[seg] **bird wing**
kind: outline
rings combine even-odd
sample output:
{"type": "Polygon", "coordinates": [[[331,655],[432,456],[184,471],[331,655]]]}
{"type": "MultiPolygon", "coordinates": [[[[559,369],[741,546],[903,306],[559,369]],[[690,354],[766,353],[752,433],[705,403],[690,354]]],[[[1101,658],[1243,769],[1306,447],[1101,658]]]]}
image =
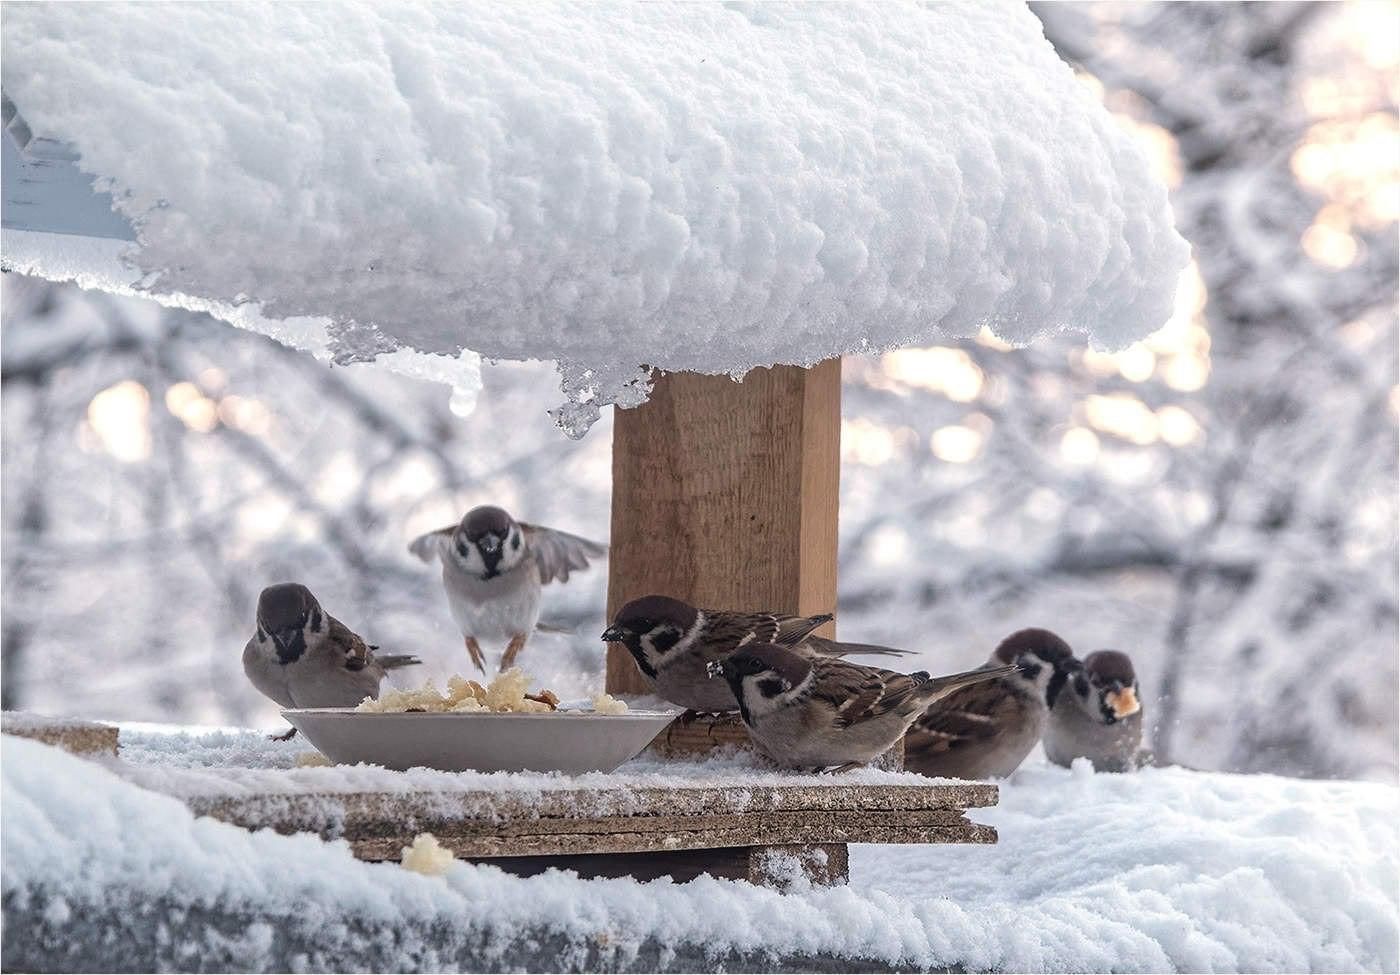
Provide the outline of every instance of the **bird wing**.
{"type": "Polygon", "coordinates": [[[556,579],[566,583],[571,571],[587,569],[590,558],[600,558],[606,554],[607,546],[569,533],[521,522],[520,527],[530,550],[534,555],[542,584],[547,584],[556,579]]]}
{"type": "Polygon", "coordinates": [[[934,704],[917,720],[910,730],[920,749],[938,753],[951,751],[966,745],[988,741],[1019,721],[1024,704],[1018,696],[1008,692],[998,679],[959,688],[934,704]]]}
{"type": "Polygon", "coordinates": [[[430,563],[439,556],[441,544],[449,539],[458,526],[454,524],[419,536],[408,545],[409,552],[424,562],[430,563]]]}
{"type": "Polygon", "coordinates": [[[341,661],[345,669],[352,671],[361,671],[372,662],[373,658],[370,648],[364,640],[338,620],[328,615],[327,620],[328,629],[327,640],[333,651],[341,661]]]}
{"type": "Polygon", "coordinates": [[[830,657],[818,657],[812,663],[816,670],[813,697],[823,701],[835,711],[835,722],[838,727],[849,727],[906,707],[928,682],[927,674],[908,675],[873,667],[865,666],[830,657]]]}
{"type": "Polygon", "coordinates": [[[716,648],[716,656],[723,657],[738,648],[753,643],[767,643],[790,647],[797,647],[817,628],[834,618],[829,614],[807,617],[768,613],[743,613],[705,610],[707,643],[716,648]]]}
{"type": "Polygon", "coordinates": [[[892,656],[900,657],[912,655],[917,651],[899,649],[878,645],[838,641],[816,636],[808,636],[803,642],[805,646],[810,648],[818,653],[830,656],[845,656],[857,654],[892,656]]]}

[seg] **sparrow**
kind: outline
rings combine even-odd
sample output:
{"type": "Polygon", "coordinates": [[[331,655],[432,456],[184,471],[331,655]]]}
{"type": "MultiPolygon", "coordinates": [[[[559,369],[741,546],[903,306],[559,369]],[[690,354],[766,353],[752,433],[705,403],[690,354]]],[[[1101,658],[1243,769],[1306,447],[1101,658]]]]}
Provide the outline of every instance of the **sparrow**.
{"type": "Polygon", "coordinates": [[[1002,640],[983,669],[1017,663],[1019,670],[1003,677],[958,689],[932,707],[914,723],[905,739],[905,768],[930,776],[978,779],[1010,776],[1039,741],[1049,714],[1065,683],[1069,669],[1078,665],[1068,644],[1053,632],[1036,628],[1019,630],[1002,640]]]}
{"type": "Polygon", "coordinates": [[[1149,760],[1141,749],[1143,719],[1138,684],[1132,663],[1127,654],[1105,649],[1088,655],[1076,669],[1051,709],[1044,733],[1045,752],[1051,762],[1067,767],[1078,757],[1088,758],[1097,771],[1121,772],[1135,769],[1149,760]]]}
{"type": "Polygon", "coordinates": [[[962,687],[1004,677],[1018,669],[1016,665],[976,670],[934,679],[925,670],[908,675],[821,655],[805,655],[774,644],[750,644],[709,667],[724,678],[736,700],[742,719],[755,745],[777,763],[788,767],[844,770],[866,764],[888,750],[930,705],[962,687]]]}
{"type": "MultiPolygon", "coordinates": [[[[316,598],[303,584],[284,583],[266,587],[260,594],[256,614],[256,632],[243,649],[243,668],[251,683],[268,698],[285,708],[354,707],[367,697],[377,697],[381,680],[387,671],[422,662],[412,655],[382,655],[337,619],[324,612],[316,598]]],[[[295,728],[275,740],[288,740],[296,734],[295,728]]]]}
{"type": "Polygon", "coordinates": [[[908,652],[869,644],[842,643],[813,635],[813,631],[834,618],[830,613],[804,617],[772,613],[751,613],[704,610],[667,596],[649,595],[623,605],[601,639],[622,644],[632,655],[644,679],[658,696],[695,712],[731,712],[737,709],[737,701],[722,681],[711,679],[707,666],[750,644],[773,644],[794,648],[800,653],[839,656],[861,653],[900,656],[908,652]]]}
{"type": "Polygon", "coordinates": [[[410,552],[425,562],[439,559],[449,608],[477,670],[486,673],[480,640],[508,641],[500,663],[501,672],[510,668],[537,626],[541,610],[541,586],[554,580],[567,581],[571,571],[588,568],[589,559],[604,556],[607,546],[568,533],[516,521],[509,513],[496,506],[480,506],[468,511],[459,524],[418,536],[409,546],[410,552]]]}

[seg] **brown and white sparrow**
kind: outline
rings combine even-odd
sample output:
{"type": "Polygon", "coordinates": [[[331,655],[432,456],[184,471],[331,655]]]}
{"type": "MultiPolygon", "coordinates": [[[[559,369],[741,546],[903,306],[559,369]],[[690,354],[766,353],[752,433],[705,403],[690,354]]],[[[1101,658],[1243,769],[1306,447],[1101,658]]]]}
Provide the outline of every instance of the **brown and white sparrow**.
{"type": "Polygon", "coordinates": [[[1014,665],[933,678],[923,671],[908,675],[826,656],[802,654],[770,643],[747,646],[712,666],[725,680],[737,702],[741,716],[755,746],[780,765],[797,768],[847,768],[868,763],[889,749],[930,705],[959,688],[1005,676],[1018,668],[1014,665]]]}
{"type": "Polygon", "coordinates": [[[1069,668],[1076,665],[1070,646],[1053,632],[1032,627],[1015,632],[1000,643],[983,668],[1017,664],[1020,669],[997,679],[961,688],[934,705],[914,723],[905,739],[905,768],[932,776],[978,779],[1008,776],[1019,766],[1040,739],[1051,707],[1061,692],[1069,668]]]}
{"type": "Polygon", "coordinates": [[[571,572],[588,568],[590,559],[605,555],[607,546],[564,532],[517,521],[502,508],[484,505],[468,511],[459,523],[415,538],[408,550],[425,562],[439,559],[450,612],[464,638],[466,649],[477,669],[486,672],[480,640],[507,643],[499,667],[503,671],[511,667],[539,622],[542,586],[552,581],[567,581],[571,572]]]}
{"type": "MultiPolygon", "coordinates": [[[[265,587],[258,599],[255,634],[246,644],[242,657],[245,674],[259,691],[284,708],[355,707],[366,697],[376,697],[386,671],[420,663],[415,656],[376,654],[376,649],[334,617],[326,613],[306,586],[291,582],[265,587]]],[[[278,739],[287,740],[296,734],[295,728],[278,739]]]]}
{"type": "Polygon", "coordinates": [[[753,644],[774,644],[795,648],[800,652],[836,656],[855,654],[905,655],[905,651],[874,645],[838,642],[813,635],[816,629],[833,618],[829,613],[806,617],[772,613],[753,613],[705,610],[667,596],[649,595],[623,605],[601,639],[622,644],[631,653],[644,679],[661,698],[696,712],[728,712],[737,710],[738,704],[723,681],[710,678],[709,664],[723,659],[741,647],[753,644]]]}
{"type": "Polygon", "coordinates": [[[1054,702],[1044,733],[1045,752],[1050,761],[1068,768],[1075,758],[1088,758],[1097,771],[1121,772],[1132,770],[1149,761],[1141,747],[1143,717],[1138,684],[1132,663],[1127,655],[1117,651],[1106,650],[1089,654],[1070,677],[1065,688],[1054,702]]]}

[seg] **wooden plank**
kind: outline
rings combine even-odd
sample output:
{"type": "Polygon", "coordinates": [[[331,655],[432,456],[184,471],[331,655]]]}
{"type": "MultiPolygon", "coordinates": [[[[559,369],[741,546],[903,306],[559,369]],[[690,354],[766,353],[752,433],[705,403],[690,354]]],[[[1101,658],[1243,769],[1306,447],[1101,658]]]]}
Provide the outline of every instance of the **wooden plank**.
{"type": "Polygon", "coordinates": [[[58,747],[73,754],[86,757],[97,756],[116,756],[118,752],[118,728],[77,719],[58,718],[21,712],[11,711],[0,714],[0,733],[23,737],[58,747]]]}
{"type": "Polygon", "coordinates": [[[686,882],[704,874],[718,878],[746,880],[757,885],[785,889],[791,886],[797,872],[816,885],[846,884],[849,877],[848,848],[843,844],[792,844],[667,852],[470,858],[521,876],[532,876],[550,869],[572,870],[584,878],[627,877],[645,881],[667,876],[678,882],[686,882]]]}
{"type": "MultiPolygon", "coordinates": [[[[636,853],[710,849],[751,845],[781,845],[817,843],[932,844],[936,843],[993,844],[998,839],[995,828],[969,822],[959,826],[936,825],[829,831],[796,826],[755,830],[749,827],[661,833],[626,831],[627,824],[619,823],[617,832],[598,834],[556,834],[506,837],[457,835],[450,825],[430,830],[442,846],[462,858],[636,853]]],[[[360,837],[352,833],[338,837],[347,840],[355,856],[367,860],[397,860],[419,830],[415,829],[388,836],[360,837]]]]}
{"type": "Polygon", "coordinates": [[[841,785],[834,774],[831,785],[811,786],[749,785],[737,780],[733,785],[675,788],[566,789],[546,792],[483,791],[387,793],[301,793],[180,797],[194,812],[252,828],[267,827],[320,831],[328,826],[378,822],[402,824],[463,820],[499,823],[548,819],[598,819],[613,822],[645,820],[649,817],[677,817],[743,813],[908,812],[946,810],[959,811],[996,805],[999,787],[988,783],[968,782],[909,785],[841,785]]]}
{"type": "MultiPolygon", "coordinates": [[[[671,595],[705,607],[809,614],[835,611],[840,431],[840,359],[831,359],[809,369],[787,366],[753,370],[738,384],[726,377],[683,373],[658,375],[650,399],[640,407],[616,411],[614,423],[612,516],[609,563],[608,618],[628,600],[651,593],[671,595]]],[[[647,689],[630,656],[618,645],[608,651],[606,686],[610,693],[643,693],[647,689]]]]}

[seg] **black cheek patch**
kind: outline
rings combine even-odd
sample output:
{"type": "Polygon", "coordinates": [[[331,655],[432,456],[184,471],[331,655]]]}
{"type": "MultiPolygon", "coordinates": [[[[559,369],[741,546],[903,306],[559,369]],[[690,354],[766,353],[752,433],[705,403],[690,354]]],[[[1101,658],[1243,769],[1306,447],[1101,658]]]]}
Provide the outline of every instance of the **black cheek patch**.
{"type": "Polygon", "coordinates": [[[649,634],[652,647],[657,652],[663,654],[672,649],[681,640],[681,633],[670,626],[658,628],[649,634]]]}
{"type": "Polygon", "coordinates": [[[469,549],[466,543],[459,539],[458,539],[455,545],[457,551],[460,556],[464,558],[469,558],[469,549]]]}
{"type": "Polygon", "coordinates": [[[1022,664],[1021,676],[1025,679],[1031,681],[1035,680],[1038,676],[1042,668],[1042,665],[1032,663],[1026,664],[1022,664]]]}
{"type": "Polygon", "coordinates": [[[319,633],[321,630],[323,621],[321,613],[318,611],[313,611],[310,622],[310,628],[313,633],[319,633]]]}
{"type": "Polygon", "coordinates": [[[521,546],[521,539],[519,535],[516,535],[512,540],[512,550],[518,550],[521,546]]]}
{"type": "Polygon", "coordinates": [[[773,698],[785,692],[788,688],[786,682],[779,678],[766,678],[758,681],[757,686],[760,692],[767,698],[773,698]]]}

